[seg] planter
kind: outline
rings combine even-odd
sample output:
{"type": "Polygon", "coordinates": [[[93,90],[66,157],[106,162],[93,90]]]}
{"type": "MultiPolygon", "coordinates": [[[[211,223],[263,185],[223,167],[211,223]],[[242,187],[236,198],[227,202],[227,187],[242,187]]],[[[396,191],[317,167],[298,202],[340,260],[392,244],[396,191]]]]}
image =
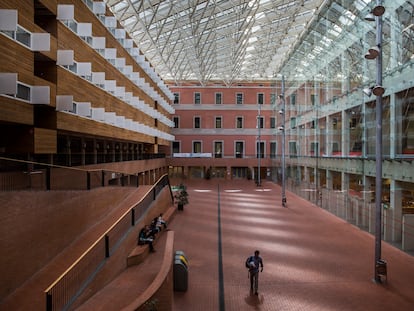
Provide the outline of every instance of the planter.
{"type": "Polygon", "coordinates": [[[178,204],[177,206],[179,211],[180,209],[181,211],[184,209],[184,205],[182,204],[178,204]]]}

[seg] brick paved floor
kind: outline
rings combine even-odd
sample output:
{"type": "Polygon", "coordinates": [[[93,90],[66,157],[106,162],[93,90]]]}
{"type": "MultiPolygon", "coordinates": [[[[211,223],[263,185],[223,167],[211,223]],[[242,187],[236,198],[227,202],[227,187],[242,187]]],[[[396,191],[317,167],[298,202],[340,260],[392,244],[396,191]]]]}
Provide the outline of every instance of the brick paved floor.
{"type": "Polygon", "coordinates": [[[220,310],[220,299],[224,299],[224,306],[226,311],[259,310],[336,310],[414,310],[414,258],[387,244],[382,244],[382,257],[388,261],[388,281],[383,284],[377,284],[372,281],[374,274],[374,237],[312,204],[287,192],[288,208],[281,207],[281,188],[267,181],[259,188],[251,181],[220,182],[220,211],[224,293],[220,297],[219,288],[219,259],[220,249],[218,243],[218,191],[217,180],[204,181],[192,181],[188,183],[190,203],[183,212],[176,215],[170,227],[176,231],[175,248],[185,252],[189,260],[189,287],[186,293],[175,293],[173,311],[198,310],[220,310]],[[243,261],[256,249],[260,249],[265,267],[259,278],[259,296],[250,295],[248,277],[243,261]]]}
{"type": "MultiPolygon", "coordinates": [[[[288,192],[287,191],[288,208],[281,207],[281,188],[269,182],[263,182],[261,187],[256,187],[253,181],[241,181],[193,180],[187,182],[190,204],[176,214],[168,228],[175,231],[175,249],[184,251],[189,261],[188,291],[174,293],[173,311],[240,311],[249,310],[272,311],[326,311],[377,311],[388,310],[409,311],[414,310],[414,257],[407,254],[385,243],[382,244],[382,257],[388,261],[388,281],[383,284],[377,284],[372,281],[374,274],[374,237],[324,210],[288,192]],[[259,278],[259,296],[251,295],[249,291],[249,280],[243,261],[256,249],[260,249],[265,267],[259,278]],[[219,272],[219,263],[222,263],[222,279],[219,272]],[[219,223],[221,223],[221,241],[219,237],[219,223]]],[[[154,278],[162,257],[163,244],[160,240],[155,254],[151,254],[143,264],[127,270],[83,305],[79,310],[117,310],[143,288],[137,290],[137,284],[148,284],[154,278]]]]}

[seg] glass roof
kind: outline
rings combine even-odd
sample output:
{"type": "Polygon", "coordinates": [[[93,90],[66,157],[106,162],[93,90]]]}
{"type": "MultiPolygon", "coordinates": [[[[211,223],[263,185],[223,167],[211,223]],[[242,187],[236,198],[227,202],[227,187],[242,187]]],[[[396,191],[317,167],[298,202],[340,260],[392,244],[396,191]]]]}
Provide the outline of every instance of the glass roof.
{"type": "MultiPolygon", "coordinates": [[[[109,7],[162,79],[177,82],[188,80],[199,81],[202,85],[209,81],[218,81],[230,84],[236,81],[270,80],[282,74],[293,80],[326,79],[341,81],[346,77],[358,83],[371,78],[367,75],[363,56],[371,43],[375,43],[375,23],[366,21],[364,17],[369,13],[375,2],[370,0],[255,0],[248,1],[238,0],[105,0],[109,7]]],[[[386,9],[384,31],[384,54],[385,68],[389,65],[395,66],[413,57],[413,39],[413,0],[386,1],[386,9]],[[398,59],[391,58],[392,41],[396,40],[391,29],[391,24],[405,30],[400,37],[398,59]]]]}

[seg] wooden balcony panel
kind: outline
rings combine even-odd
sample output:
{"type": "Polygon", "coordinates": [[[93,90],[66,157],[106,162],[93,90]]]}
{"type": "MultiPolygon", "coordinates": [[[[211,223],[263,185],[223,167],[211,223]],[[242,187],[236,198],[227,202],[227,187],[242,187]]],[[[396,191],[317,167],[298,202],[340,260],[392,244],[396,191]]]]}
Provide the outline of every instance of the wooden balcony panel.
{"type": "MultiPolygon", "coordinates": [[[[58,42],[58,49],[66,50],[67,49],[75,51],[74,59],[79,62],[90,62],[92,65],[92,72],[105,72],[105,80],[117,80],[117,86],[124,86],[126,92],[132,92],[134,96],[136,96],[145,101],[145,103],[153,107],[154,107],[154,101],[141,89],[110,63],[101,55],[64,25],[60,24],[58,27],[59,36],[65,39],[58,42]]],[[[121,46],[116,40],[117,48],[117,57],[124,57],[128,54],[121,55],[121,46]]],[[[132,64],[132,57],[131,59],[131,66],[132,64]]]]}
{"type": "Polygon", "coordinates": [[[120,128],[107,124],[95,121],[91,119],[81,117],[71,114],[59,112],[57,114],[57,129],[61,131],[73,132],[74,133],[79,133],[79,135],[93,136],[97,136],[105,138],[109,138],[113,139],[131,141],[140,142],[153,143],[154,138],[150,136],[120,128]]]}
{"type": "Polygon", "coordinates": [[[130,105],[91,83],[89,83],[82,78],[69,71],[59,67],[57,71],[58,78],[57,95],[73,95],[74,101],[83,102],[90,102],[92,107],[99,108],[104,108],[106,112],[115,112],[116,114],[150,126],[154,125],[153,119],[149,116],[139,111],[130,105]]]}
{"type": "Polygon", "coordinates": [[[23,124],[30,125],[34,125],[34,119],[33,112],[34,110],[33,105],[12,98],[1,96],[0,99],[0,120],[6,122],[23,124]]]}
{"type": "Polygon", "coordinates": [[[34,128],[34,153],[39,154],[53,154],[57,152],[57,132],[54,130],[39,128],[34,128]]]}
{"type": "Polygon", "coordinates": [[[0,53],[2,60],[0,63],[0,72],[18,73],[18,81],[31,85],[33,84],[34,56],[33,52],[28,49],[28,48],[21,45],[6,36],[0,35],[0,53]]]}

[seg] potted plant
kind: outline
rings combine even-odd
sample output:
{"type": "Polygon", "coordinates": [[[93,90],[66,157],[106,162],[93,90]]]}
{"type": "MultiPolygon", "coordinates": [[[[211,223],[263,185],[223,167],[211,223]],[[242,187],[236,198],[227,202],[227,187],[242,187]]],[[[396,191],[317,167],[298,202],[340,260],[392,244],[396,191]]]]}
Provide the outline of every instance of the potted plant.
{"type": "Polygon", "coordinates": [[[183,210],[184,206],[185,205],[189,203],[188,198],[188,193],[186,190],[186,186],[182,184],[180,184],[178,188],[178,190],[174,196],[175,200],[175,202],[177,205],[178,210],[183,210]]]}

